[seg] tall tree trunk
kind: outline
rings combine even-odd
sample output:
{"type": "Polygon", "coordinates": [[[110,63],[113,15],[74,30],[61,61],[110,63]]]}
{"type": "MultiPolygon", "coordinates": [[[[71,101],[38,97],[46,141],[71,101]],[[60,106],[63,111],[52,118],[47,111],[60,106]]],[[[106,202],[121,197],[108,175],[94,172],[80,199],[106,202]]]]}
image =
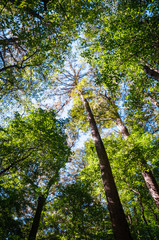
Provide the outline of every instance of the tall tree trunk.
{"type": "Polygon", "coordinates": [[[28,240],[34,240],[36,239],[36,235],[38,230],[39,225],[42,211],[45,204],[45,200],[46,200],[44,196],[40,195],[42,196],[39,196],[38,201],[38,203],[35,215],[33,221],[31,229],[29,235],[28,240]]]}
{"type": "Polygon", "coordinates": [[[159,187],[153,174],[151,170],[149,168],[148,170],[144,169],[142,172],[142,174],[144,178],[146,185],[148,188],[151,195],[154,200],[156,205],[158,208],[159,210],[159,187]]]}
{"type": "Polygon", "coordinates": [[[116,125],[118,128],[120,132],[124,138],[125,139],[127,139],[130,134],[127,128],[124,124],[119,115],[118,113],[118,116],[115,121],[116,121],[116,125]]]}
{"type": "Polygon", "coordinates": [[[89,122],[91,130],[92,136],[93,137],[99,161],[102,177],[105,192],[107,200],[108,208],[110,215],[111,220],[114,234],[116,240],[128,240],[132,239],[123,209],[121,204],[117,190],[112,173],[109,161],[107,155],[107,154],[100,136],[94,117],[89,105],[88,101],[84,98],[81,92],[79,92],[82,101],[84,105],[89,122]]]}
{"type": "MultiPolygon", "coordinates": [[[[143,159],[142,158],[141,163],[144,169],[142,172],[143,177],[147,187],[151,195],[154,200],[157,207],[159,210],[159,187],[153,174],[151,170],[150,169],[146,170],[148,168],[147,165],[146,161],[143,159]]],[[[127,139],[128,138],[130,134],[128,130],[122,121],[119,114],[117,112],[116,124],[116,125],[120,131],[124,138],[125,139],[127,139]]]]}
{"type": "Polygon", "coordinates": [[[159,81],[159,70],[156,70],[155,68],[155,70],[151,68],[147,65],[145,65],[144,68],[145,73],[152,77],[158,81],[159,81]]]}

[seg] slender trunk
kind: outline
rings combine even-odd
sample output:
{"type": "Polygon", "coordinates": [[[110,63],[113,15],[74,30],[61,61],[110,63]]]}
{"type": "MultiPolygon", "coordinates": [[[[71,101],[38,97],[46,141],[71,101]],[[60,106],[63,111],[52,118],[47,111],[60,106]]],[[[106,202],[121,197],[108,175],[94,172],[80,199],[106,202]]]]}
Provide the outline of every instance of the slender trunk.
{"type": "MultiPolygon", "coordinates": [[[[141,162],[144,169],[142,172],[143,177],[147,187],[151,195],[154,200],[157,207],[159,210],[159,187],[151,170],[150,169],[146,170],[147,166],[147,164],[145,160],[143,159],[141,162]]],[[[116,124],[124,138],[125,139],[127,139],[130,134],[128,131],[128,130],[122,121],[119,115],[118,116],[116,120],[116,124]]]]}
{"type": "Polygon", "coordinates": [[[116,125],[120,131],[120,132],[124,138],[125,139],[127,139],[128,138],[130,134],[127,128],[122,121],[119,115],[116,119],[116,125]]]}
{"type": "MultiPolygon", "coordinates": [[[[136,226],[140,226],[140,222],[139,222],[137,213],[136,208],[134,205],[134,213],[136,224],[136,226]]],[[[140,229],[137,228],[137,233],[139,236],[143,234],[140,233],[140,229]]],[[[136,232],[136,229],[135,230],[136,232]]]]}
{"type": "Polygon", "coordinates": [[[148,188],[150,193],[156,204],[156,205],[158,208],[159,210],[159,187],[154,176],[153,175],[152,171],[150,170],[146,170],[144,169],[142,173],[143,176],[146,184],[148,188]]]}
{"type": "Polygon", "coordinates": [[[33,221],[31,229],[29,235],[28,240],[34,240],[36,239],[36,235],[39,227],[41,215],[43,208],[45,205],[46,199],[49,193],[49,191],[50,189],[57,179],[59,175],[59,170],[57,169],[53,176],[49,181],[46,187],[45,192],[45,197],[41,194],[38,199],[38,202],[36,211],[33,221]]]}
{"type": "Polygon", "coordinates": [[[45,200],[46,200],[44,196],[39,196],[38,201],[38,203],[35,215],[33,221],[31,229],[29,235],[28,240],[34,240],[36,239],[36,235],[38,230],[39,225],[42,211],[45,204],[45,200]]]}
{"type": "Polygon", "coordinates": [[[145,73],[147,74],[158,81],[159,81],[159,70],[155,70],[146,65],[145,64],[144,69],[145,73]]]}
{"type": "Polygon", "coordinates": [[[144,209],[142,202],[142,198],[140,195],[139,198],[138,198],[141,209],[142,216],[144,221],[146,225],[147,231],[151,240],[153,240],[153,238],[150,231],[149,230],[149,226],[145,216],[144,209]]]}
{"type": "Polygon", "coordinates": [[[81,98],[85,108],[89,122],[96,149],[99,160],[99,161],[102,177],[104,188],[107,200],[108,208],[110,215],[111,220],[114,234],[116,240],[128,240],[132,239],[123,209],[121,204],[117,190],[112,173],[109,161],[102,141],[99,132],[92,112],[89,105],[88,101],[83,97],[82,93],[80,93],[81,98]]]}

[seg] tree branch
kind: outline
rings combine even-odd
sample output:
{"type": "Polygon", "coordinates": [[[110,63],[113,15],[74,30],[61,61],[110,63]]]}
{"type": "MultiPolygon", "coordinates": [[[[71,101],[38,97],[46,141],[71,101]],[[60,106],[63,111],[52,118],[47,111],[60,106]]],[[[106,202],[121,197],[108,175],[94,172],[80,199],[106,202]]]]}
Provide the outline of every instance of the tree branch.
{"type": "Polygon", "coordinates": [[[30,153],[23,157],[15,161],[7,167],[0,172],[0,176],[1,175],[3,174],[11,168],[13,167],[18,163],[26,159],[32,154],[35,149],[33,149],[30,153]]]}

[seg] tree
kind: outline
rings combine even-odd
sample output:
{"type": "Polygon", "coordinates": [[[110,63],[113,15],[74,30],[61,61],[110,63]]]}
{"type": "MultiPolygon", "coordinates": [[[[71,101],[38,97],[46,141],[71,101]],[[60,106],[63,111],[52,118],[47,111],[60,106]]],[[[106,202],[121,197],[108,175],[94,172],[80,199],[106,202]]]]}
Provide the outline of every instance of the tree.
{"type": "Polygon", "coordinates": [[[106,151],[100,136],[94,117],[89,105],[88,101],[84,97],[82,93],[80,93],[81,98],[84,105],[87,116],[90,126],[96,149],[99,161],[102,178],[105,192],[106,196],[111,219],[115,238],[118,239],[123,239],[123,238],[127,239],[131,239],[131,235],[130,234],[129,229],[120,200],[118,194],[114,180],[109,162],[106,151]]]}
{"type": "Polygon", "coordinates": [[[46,208],[43,214],[43,218],[44,220],[41,225],[41,229],[39,239],[104,239],[113,239],[113,236],[111,228],[111,224],[108,215],[108,211],[103,204],[98,201],[95,196],[93,196],[91,187],[89,182],[82,182],[78,180],[74,183],[66,184],[67,185],[60,184],[57,188],[56,192],[57,192],[56,198],[50,204],[46,205],[46,208]],[[46,231],[47,230],[47,234],[44,234],[46,231]]]}
{"type": "Polygon", "coordinates": [[[1,7],[1,26],[0,49],[0,63],[1,81],[0,85],[1,93],[0,99],[9,95],[20,98],[22,93],[26,92],[30,94],[34,93],[38,85],[38,91],[40,91],[40,86],[49,80],[49,75],[56,65],[62,63],[66,52],[68,49],[71,42],[76,39],[78,31],[84,20],[88,18],[88,14],[97,13],[101,10],[100,4],[96,3],[100,7],[95,9],[94,1],[60,1],[40,1],[28,0],[30,1],[22,0],[7,1],[2,0],[0,5],[1,7]]]}
{"type": "MultiPolygon", "coordinates": [[[[150,159],[146,159],[141,152],[140,156],[140,160],[139,160],[141,167],[141,171],[146,184],[149,191],[156,204],[157,208],[159,208],[159,201],[158,203],[159,197],[159,187],[157,182],[155,178],[151,169],[147,163],[149,160],[150,159]]],[[[124,139],[127,140],[128,138],[131,134],[128,130],[121,118],[118,112],[118,108],[115,103],[116,102],[112,100],[111,97],[106,96],[105,98],[103,95],[103,98],[102,105],[99,101],[98,107],[98,111],[101,112],[103,111],[103,107],[105,110],[104,104],[107,104],[108,107],[108,103],[109,101],[110,109],[109,111],[113,112],[113,115],[109,115],[109,117],[111,116],[111,121],[114,121],[115,124],[119,130],[124,139]]],[[[138,131],[137,128],[134,127],[130,130],[133,131],[135,130],[138,131]]],[[[98,120],[99,122],[101,117],[102,118],[104,114],[100,114],[99,120],[98,120]]],[[[140,153],[140,148],[141,147],[137,146],[138,150],[140,153]]],[[[140,136],[136,135],[136,138],[137,136],[140,140],[140,136]]],[[[143,135],[145,134],[143,133],[142,133],[143,135]]],[[[143,141],[142,139],[141,143],[143,141]]],[[[107,119],[104,120],[107,120],[108,118],[107,119]]]]}
{"type": "MultiPolygon", "coordinates": [[[[98,77],[93,72],[91,77],[88,73],[82,74],[82,68],[76,74],[76,79],[81,79],[79,84],[79,88],[83,90],[90,102],[91,107],[94,112],[94,114],[96,121],[100,127],[100,129],[111,127],[114,125],[118,128],[120,134],[121,134],[126,141],[131,134],[126,126],[119,113],[120,109],[121,108],[117,106],[120,102],[121,95],[120,91],[124,92],[122,88],[118,85],[114,91],[113,83],[109,82],[109,87],[107,87],[106,83],[102,85],[95,85],[96,78],[98,77]],[[86,78],[87,75],[87,80],[86,78]],[[94,84],[93,83],[94,80],[94,84]]],[[[145,159],[141,153],[140,159],[141,171],[148,189],[151,195],[155,202],[157,207],[159,206],[158,202],[159,196],[159,188],[152,171],[152,168],[147,163],[150,159],[145,159]]],[[[81,113],[84,114],[84,109],[80,105],[79,101],[76,90],[72,95],[75,100],[74,105],[70,113],[71,117],[72,115],[72,120],[71,124],[72,128],[77,126],[77,125],[85,131],[89,127],[86,120],[81,113]]],[[[134,120],[133,124],[134,126],[129,125],[132,132],[133,130],[138,131],[138,127],[135,126],[136,121],[132,115],[131,121],[134,120]]],[[[140,149],[137,150],[140,151],[140,149]]],[[[140,135],[139,138],[140,140],[140,135]]]]}
{"type": "MultiPolygon", "coordinates": [[[[63,223],[64,218],[60,211],[61,222],[59,221],[58,210],[55,214],[53,207],[58,205],[57,194],[60,168],[65,166],[69,156],[69,149],[66,142],[62,140],[62,136],[67,140],[63,130],[59,134],[59,129],[63,128],[63,124],[55,118],[49,118],[48,111],[40,110],[33,112],[27,116],[23,117],[17,113],[13,121],[6,123],[5,127],[0,129],[1,149],[1,193],[0,200],[3,206],[0,210],[2,227],[9,221],[13,225],[8,225],[3,234],[2,238],[27,238],[31,239],[40,238],[60,238],[59,234],[67,232],[63,238],[90,237],[95,238],[95,233],[100,239],[102,230],[86,231],[83,211],[87,212],[87,216],[91,216],[89,211],[90,207],[89,203],[98,208],[92,201],[104,202],[99,178],[97,160],[99,158],[100,165],[111,218],[116,239],[131,238],[127,223],[128,221],[134,240],[143,238],[149,240],[155,239],[158,234],[157,223],[158,219],[157,210],[146,188],[145,182],[158,207],[159,191],[157,183],[158,179],[158,164],[153,151],[157,152],[157,134],[158,106],[157,97],[159,73],[158,68],[159,45],[158,40],[158,1],[124,1],[75,1],[15,0],[6,2],[2,0],[0,4],[1,8],[0,67],[1,78],[0,82],[2,106],[6,113],[5,104],[10,98],[14,105],[21,97],[26,103],[31,96],[40,96],[44,90],[56,101],[55,105],[58,112],[71,101],[70,119],[67,130],[70,134],[71,142],[75,140],[81,131],[87,132],[90,127],[95,144],[89,143],[89,153],[84,155],[88,160],[82,164],[86,168],[67,179],[68,174],[62,173],[63,177],[61,181],[65,180],[71,184],[61,191],[62,196],[66,195],[73,199],[73,208],[70,207],[69,215],[73,225],[63,223]],[[71,44],[80,35],[82,53],[86,60],[91,66],[91,71],[86,62],[84,70],[82,65],[77,69],[70,63],[63,72],[61,68],[65,55],[69,53],[71,44]],[[77,179],[83,177],[83,173],[88,173],[89,183],[100,187],[91,191],[92,198],[87,194],[82,195],[80,188],[85,192],[84,184],[86,177],[80,185],[77,179]],[[71,189],[76,190],[83,198],[88,208],[85,208],[72,197],[71,189]],[[115,135],[104,139],[109,129],[109,133],[115,130],[115,135]],[[74,213],[75,211],[82,228],[76,223],[74,213]],[[113,203],[114,200],[120,213],[116,214],[113,203]],[[53,77],[53,71],[58,68],[57,75],[53,77]],[[54,218],[53,224],[44,222],[54,218]],[[53,121],[55,127],[51,128],[49,123],[53,121]],[[120,222],[119,217],[124,220],[120,229],[120,222]],[[90,162],[94,157],[94,167],[90,162]],[[54,143],[55,149],[51,148],[54,143]],[[77,202],[76,210],[74,206],[77,202]]],[[[66,209],[59,206],[59,210],[67,214],[66,209]]],[[[71,165],[76,161],[75,155],[71,165]]],[[[104,236],[109,236],[107,231],[104,236]]]]}
{"type": "MultiPolygon", "coordinates": [[[[107,146],[108,157],[109,157],[112,168],[113,173],[119,193],[122,204],[128,220],[132,235],[134,239],[157,239],[158,233],[158,211],[152,199],[148,193],[141,172],[140,165],[136,163],[136,159],[140,159],[141,151],[143,155],[151,156],[155,176],[158,180],[158,173],[154,170],[159,167],[157,167],[157,157],[155,153],[156,151],[157,143],[155,139],[152,139],[150,134],[140,135],[141,139],[137,141],[140,146],[143,146],[142,151],[140,148],[140,154],[138,151],[135,143],[137,138],[137,134],[135,131],[126,141],[119,135],[114,134],[106,136],[103,140],[105,146],[107,146]]],[[[83,156],[83,160],[85,164],[85,168],[81,172],[79,178],[84,182],[87,178],[87,181],[92,181],[91,184],[92,190],[94,195],[98,196],[98,199],[103,199],[104,195],[103,187],[100,178],[99,174],[98,157],[92,140],[88,140],[85,145],[85,152],[83,156]]]]}
{"type": "MultiPolygon", "coordinates": [[[[129,229],[120,200],[118,194],[116,187],[107,155],[106,151],[104,146],[96,124],[95,119],[92,112],[84,93],[85,89],[85,81],[83,81],[83,75],[81,72],[81,68],[76,70],[73,66],[71,62],[69,65],[73,73],[67,71],[58,76],[57,76],[56,80],[58,86],[60,82],[60,88],[69,96],[75,96],[79,95],[87,115],[87,119],[89,124],[96,149],[98,156],[101,173],[105,192],[107,200],[108,207],[110,214],[114,235],[116,239],[131,239],[129,229]]],[[[79,102],[79,97],[78,100],[79,102]]]]}
{"type": "MultiPolygon", "coordinates": [[[[116,105],[116,101],[115,96],[117,90],[118,95],[120,100],[119,86],[116,87],[116,91],[106,90],[104,95],[104,88],[103,90],[98,86],[93,86],[93,81],[91,77],[91,84],[85,79],[80,68],[77,72],[73,69],[75,76],[75,82],[69,82],[71,79],[71,73],[65,72],[63,78],[58,78],[59,82],[64,84],[63,90],[65,91],[68,90],[69,95],[71,91],[75,86],[78,81],[77,80],[81,79],[80,83],[78,84],[78,88],[83,91],[83,92],[90,100],[91,105],[94,111],[95,111],[95,115],[99,125],[103,128],[105,126],[104,121],[110,121],[114,123],[119,128],[120,132],[126,140],[130,135],[128,129],[125,125],[120,116],[118,112],[118,106],[116,105]],[[68,80],[65,88],[64,78],[67,78],[68,75],[69,81],[68,80]]],[[[155,202],[158,208],[158,185],[152,172],[149,166],[146,162],[145,158],[140,152],[140,171],[141,171],[149,191],[155,202]]],[[[73,124],[71,121],[71,127],[81,126],[85,131],[88,126],[84,122],[87,120],[81,114],[81,110],[84,114],[84,109],[80,105],[79,99],[76,94],[82,94],[75,90],[71,94],[75,100],[73,109],[71,111],[71,116],[75,119],[73,124]]],[[[142,151],[138,145],[136,148],[138,152],[142,151]]],[[[109,85],[110,89],[113,85],[110,81],[109,85]]],[[[88,76],[88,73],[85,73],[85,76],[88,76]]],[[[139,157],[135,160],[138,161],[139,157]]],[[[71,80],[73,81],[73,76],[71,80]]],[[[108,123],[105,125],[108,126],[108,123]]],[[[133,128],[130,130],[133,131],[133,128]]],[[[84,98],[83,101],[84,103],[84,98]]],[[[135,125],[134,128],[135,130],[135,125]]]]}
{"type": "MultiPolygon", "coordinates": [[[[21,203],[19,211],[19,216],[17,210],[13,216],[17,218],[21,223],[26,221],[26,227],[29,228],[31,218],[33,213],[31,209],[37,205],[36,211],[30,232],[29,239],[35,239],[38,229],[41,213],[52,188],[59,179],[60,169],[64,167],[70,154],[70,150],[67,144],[67,140],[64,131],[64,124],[61,120],[57,120],[53,110],[49,112],[41,109],[36,109],[26,116],[22,116],[18,113],[7,128],[1,130],[1,165],[2,169],[1,174],[1,184],[4,194],[3,202],[5,199],[5,194],[11,189],[14,194],[18,191],[21,195],[21,203]],[[29,221],[27,219],[27,215],[31,215],[29,221]],[[24,214],[23,209],[27,209],[24,214]]],[[[24,232],[24,236],[29,234],[24,232]]],[[[9,233],[10,231],[6,234],[15,234],[13,233],[9,233]]]]}
{"type": "Polygon", "coordinates": [[[156,113],[158,104],[157,100],[158,86],[158,81],[155,75],[146,73],[154,71],[157,75],[158,67],[158,58],[159,54],[158,39],[158,1],[111,1],[109,11],[105,7],[105,12],[98,21],[98,28],[95,24],[89,23],[85,24],[85,34],[83,34],[83,54],[86,60],[98,69],[98,77],[97,82],[107,86],[108,90],[119,95],[118,92],[121,87],[126,90],[124,95],[120,95],[124,104],[123,104],[127,109],[126,114],[129,114],[127,119],[132,126],[134,119],[134,117],[132,122],[131,119],[134,115],[137,119],[136,124],[138,123],[147,130],[156,131],[157,129],[155,122],[158,120],[156,113]]]}
{"type": "Polygon", "coordinates": [[[84,42],[87,49],[87,54],[93,53],[89,59],[95,58],[99,63],[104,63],[103,68],[108,75],[121,76],[126,73],[133,71],[140,72],[145,75],[145,73],[158,80],[157,76],[158,72],[157,68],[159,52],[158,41],[158,1],[115,1],[117,2],[111,1],[111,4],[109,6],[109,11],[105,7],[105,14],[103,14],[99,20],[98,26],[98,30],[92,23],[85,24],[86,29],[85,34],[85,38],[84,42]],[[87,32],[87,26],[90,29],[87,32]],[[115,64],[112,67],[112,61],[115,64]],[[99,54],[97,58],[97,50],[99,54]],[[101,27],[103,28],[99,28],[99,24],[101,27]]]}
{"type": "MultiPolygon", "coordinates": [[[[112,8],[108,14],[102,15],[100,24],[101,28],[97,27],[91,23],[85,25],[86,29],[89,28],[89,31],[86,30],[83,42],[84,46],[84,55],[87,61],[89,62],[98,69],[98,75],[96,83],[101,84],[107,91],[107,95],[111,96],[108,98],[115,112],[114,116],[115,123],[125,138],[127,139],[131,132],[131,131],[137,124],[139,128],[143,128],[145,132],[151,132],[155,134],[157,130],[158,109],[157,94],[158,90],[157,75],[158,62],[157,61],[159,55],[158,38],[158,5],[156,0],[151,3],[148,1],[135,1],[136,6],[132,1],[117,1],[115,6],[112,2],[112,8]],[[120,115],[116,109],[118,109],[118,104],[122,104],[123,107],[125,107],[124,114],[126,124],[130,127],[129,132],[120,116],[120,115]]],[[[145,159],[141,159],[143,167],[142,173],[148,188],[158,208],[159,190],[158,185],[145,159]]]]}

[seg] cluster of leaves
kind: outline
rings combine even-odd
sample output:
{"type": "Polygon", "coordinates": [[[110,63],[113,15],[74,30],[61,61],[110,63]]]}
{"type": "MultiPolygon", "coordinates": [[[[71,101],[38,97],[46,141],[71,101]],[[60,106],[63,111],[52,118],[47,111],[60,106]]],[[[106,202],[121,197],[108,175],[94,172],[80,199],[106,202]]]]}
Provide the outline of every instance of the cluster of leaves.
{"type": "Polygon", "coordinates": [[[159,30],[158,11],[158,1],[134,1],[118,1],[113,5],[113,1],[111,1],[110,12],[106,11],[101,17],[100,27],[89,23],[85,24],[86,29],[82,44],[83,49],[83,54],[89,63],[98,68],[98,77],[96,81],[103,84],[104,87],[112,94],[115,99],[121,99],[121,90],[126,89],[124,100],[128,118],[126,119],[132,118],[135,112],[137,121],[135,123],[140,122],[145,129],[149,128],[152,131],[156,131],[156,126],[152,124],[156,119],[156,106],[158,106],[157,98],[159,74],[158,73],[158,65],[159,49],[158,40],[159,30]]]}
{"type": "Polygon", "coordinates": [[[39,233],[38,239],[47,239],[51,238],[62,239],[108,239],[113,239],[110,223],[108,215],[108,211],[103,204],[99,202],[96,198],[92,196],[91,189],[89,181],[85,182],[77,181],[76,183],[65,186],[59,186],[57,195],[54,201],[46,207],[43,218],[41,231],[39,233]],[[47,231],[47,234],[44,238],[44,232],[47,231]]]}
{"type": "Polygon", "coordinates": [[[67,1],[69,0],[61,1],[47,1],[21,0],[19,1],[16,0],[12,1],[1,1],[0,5],[1,9],[0,49],[0,91],[1,89],[0,99],[7,101],[9,97],[16,98],[21,98],[23,94],[32,95],[39,94],[50,82],[49,76],[56,66],[63,63],[64,57],[69,48],[69,46],[76,38],[83,22],[88,16],[89,13],[93,14],[97,14],[101,9],[95,7],[94,3],[91,1],[67,1]],[[7,100],[3,99],[6,95],[7,100]]]}

